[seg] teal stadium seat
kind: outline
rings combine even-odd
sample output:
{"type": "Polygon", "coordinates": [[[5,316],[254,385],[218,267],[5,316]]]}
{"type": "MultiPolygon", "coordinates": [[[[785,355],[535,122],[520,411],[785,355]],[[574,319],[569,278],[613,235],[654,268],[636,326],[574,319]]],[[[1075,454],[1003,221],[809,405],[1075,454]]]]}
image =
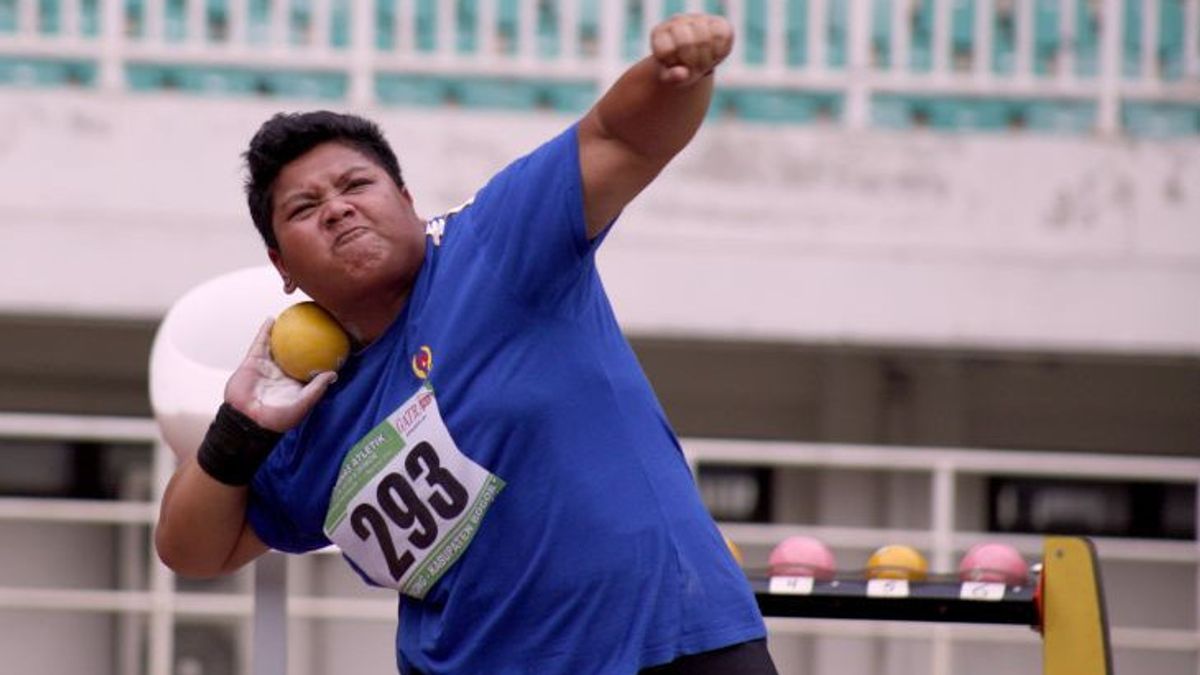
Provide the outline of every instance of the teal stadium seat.
{"type": "Polygon", "coordinates": [[[1121,43],[1123,53],[1122,66],[1121,70],[1123,77],[1130,79],[1138,78],[1141,74],[1141,52],[1143,48],[1141,37],[1142,25],[1142,16],[1140,10],[1140,0],[1123,0],[1123,31],[1121,43]]]}
{"type": "Polygon", "coordinates": [[[828,66],[837,69],[845,68],[848,61],[848,40],[849,30],[848,26],[849,16],[848,0],[831,0],[827,7],[828,11],[825,33],[828,47],[826,57],[828,66]]]}
{"type": "Polygon", "coordinates": [[[1135,137],[1153,139],[1163,139],[1194,135],[1200,133],[1200,104],[1137,102],[1127,102],[1122,105],[1121,114],[1122,125],[1127,134],[1135,137]]]}
{"type": "Polygon", "coordinates": [[[445,103],[449,94],[449,83],[443,78],[431,75],[381,74],[375,77],[375,93],[380,103],[421,106],[437,106],[445,103]]]}
{"type": "Polygon", "coordinates": [[[1099,72],[1099,17],[1086,0],[1077,0],[1075,25],[1076,43],[1075,59],[1076,63],[1076,75],[1083,77],[1093,77],[1099,72]]]}
{"type": "MultiPolygon", "coordinates": [[[[436,7],[438,0],[415,0],[415,15],[416,37],[415,46],[417,51],[430,52],[436,50],[437,28],[436,7]]],[[[411,11],[412,3],[407,3],[405,8],[411,11]]]]}
{"type": "Polygon", "coordinates": [[[88,61],[68,59],[52,59],[0,56],[0,85],[37,88],[47,88],[76,86],[85,87],[96,86],[98,69],[96,64],[88,61]]]}
{"type": "Polygon", "coordinates": [[[879,67],[886,68],[891,68],[891,17],[894,10],[892,2],[888,0],[873,0],[871,36],[871,46],[874,64],[879,67]]]}
{"type": "Polygon", "coordinates": [[[643,24],[643,17],[642,0],[623,0],[624,18],[624,33],[622,37],[621,55],[624,60],[631,61],[637,58],[642,54],[644,49],[642,41],[646,28],[643,24]]]}
{"type": "Polygon", "coordinates": [[[1006,75],[1013,74],[1015,67],[1016,33],[1016,16],[1011,12],[997,12],[992,22],[993,27],[992,44],[992,69],[994,73],[1006,75]]]}
{"type": "Polygon", "coordinates": [[[520,33],[519,26],[519,5],[518,0],[498,0],[496,10],[497,34],[503,41],[503,53],[514,54],[518,52],[519,48],[518,42],[520,33]]]}
{"type": "Polygon", "coordinates": [[[759,88],[728,88],[725,92],[724,109],[734,114],[737,118],[750,121],[770,123],[813,123],[824,119],[833,120],[839,119],[842,114],[842,100],[839,94],[832,93],[759,88]]]}
{"type": "Polygon", "coordinates": [[[1088,133],[1095,125],[1095,106],[1089,102],[994,98],[909,96],[892,94],[881,94],[873,97],[871,103],[871,121],[878,129],[907,130],[925,127],[945,132],[995,132],[1017,129],[1064,134],[1088,133]]]}
{"type": "Polygon", "coordinates": [[[910,39],[910,52],[909,69],[916,72],[926,72],[932,69],[934,7],[932,0],[916,0],[913,5],[910,39]]]}
{"type": "Polygon", "coordinates": [[[590,82],[558,82],[556,83],[545,83],[540,86],[540,101],[544,107],[557,111],[569,113],[581,113],[589,109],[599,96],[597,84],[590,82]]]}
{"type": "MultiPolygon", "coordinates": [[[[787,26],[785,36],[785,64],[793,67],[807,65],[808,36],[807,31],[808,5],[806,0],[785,0],[784,13],[787,26]]],[[[762,19],[765,23],[765,11],[762,19]]],[[[765,31],[762,36],[765,40],[765,31]]]]}
{"type": "Polygon", "coordinates": [[[452,100],[465,107],[470,108],[520,110],[534,110],[541,106],[538,84],[531,81],[506,78],[482,78],[468,77],[454,79],[450,84],[448,95],[452,100]]]}
{"type": "Polygon", "coordinates": [[[229,67],[197,66],[175,68],[178,89],[186,92],[207,95],[229,95],[244,96],[255,93],[257,89],[257,77],[253,72],[229,67]]]}
{"type": "Polygon", "coordinates": [[[972,0],[954,0],[951,10],[951,36],[950,43],[952,68],[959,70],[969,70],[968,65],[973,55],[975,4],[972,0]]]}
{"type": "Polygon", "coordinates": [[[279,71],[259,73],[257,85],[260,94],[285,98],[324,100],[340,100],[345,98],[349,85],[348,76],[342,73],[311,71],[279,71]]]}
{"type": "Polygon", "coordinates": [[[126,65],[125,74],[128,85],[133,91],[177,91],[190,94],[210,96],[245,96],[256,95],[285,98],[328,100],[339,100],[344,98],[348,89],[348,77],[343,73],[312,71],[262,71],[222,66],[184,65],[138,63],[126,65]]]}
{"type": "MultiPolygon", "coordinates": [[[[742,39],[743,58],[747,64],[765,64],[767,10],[765,0],[746,0],[744,5],[743,26],[734,28],[739,32],[742,39]]],[[[795,28],[795,23],[789,22],[789,35],[795,28]]]]}
{"type": "Polygon", "coordinates": [[[1035,74],[1045,76],[1054,74],[1054,69],[1061,48],[1059,6],[1058,0],[1037,0],[1034,6],[1033,39],[1033,66],[1035,74]]]}
{"type": "Polygon", "coordinates": [[[955,97],[939,97],[935,98],[918,99],[914,108],[914,123],[919,124],[922,120],[930,127],[943,132],[966,131],[997,131],[1007,128],[1013,107],[1012,102],[1002,100],[955,97]]]}
{"type": "Polygon", "coordinates": [[[600,0],[581,0],[579,15],[579,49],[581,54],[592,55],[598,53],[599,45],[599,30],[600,0]]]}
{"type": "Polygon", "coordinates": [[[1160,73],[1162,78],[1171,81],[1182,79],[1184,72],[1185,58],[1184,45],[1184,18],[1183,3],[1175,1],[1166,1],[1161,4],[1159,20],[1159,30],[1160,40],[1158,61],[1160,65],[1160,73]]]}
{"type": "Polygon", "coordinates": [[[1054,100],[1029,101],[1026,106],[1027,122],[1029,129],[1061,135],[1074,135],[1091,133],[1096,127],[1097,109],[1094,103],[1086,101],[1054,100]]]}
{"type": "Polygon", "coordinates": [[[877,128],[892,130],[901,130],[910,128],[911,120],[908,103],[901,97],[894,95],[874,95],[871,99],[869,110],[871,125],[877,128]]]}
{"type": "MultiPolygon", "coordinates": [[[[351,45],[351,0],[336,0],[331,8],[330,21],[330,34],[327,41],[334,49],[345,49],[351,45]]],[[[365,3],[360,2],[359,6],[366,11],[365,3]]]]}
{"type": "Polygon", "coordinates": [[[17,11],[16,0],[0,0],[0,34],[13,33],[17,31],[17,11]]]}

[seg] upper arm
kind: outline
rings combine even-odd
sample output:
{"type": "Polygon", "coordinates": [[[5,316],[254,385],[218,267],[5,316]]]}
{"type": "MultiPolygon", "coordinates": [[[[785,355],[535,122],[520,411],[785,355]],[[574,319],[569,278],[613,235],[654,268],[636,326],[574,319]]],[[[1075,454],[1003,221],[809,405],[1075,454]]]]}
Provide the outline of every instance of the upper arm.
{"type": "Polygon", "coordinates": [[[649,184],[665,166],[669,158],[647,156],[639,152],[625,141],[611,134],[605,127],[597,109],[593,108],[578,124],[579,163],[581,175],[586,232],[589,240],[596,238],[617,217],[627,204],[649,184]]]}

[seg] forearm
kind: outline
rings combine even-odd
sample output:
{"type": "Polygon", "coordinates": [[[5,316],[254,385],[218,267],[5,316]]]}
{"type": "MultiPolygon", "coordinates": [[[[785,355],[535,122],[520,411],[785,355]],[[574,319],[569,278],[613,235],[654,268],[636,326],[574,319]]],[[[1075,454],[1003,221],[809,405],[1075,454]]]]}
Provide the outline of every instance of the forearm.
{"type": "Polygon", "coordinates": [[[245,526],[248,489],[244,486],[225,485],[212,478],[192,458],[183,463],[172,478],[163,497],[155,540],[159,556],[167,566],[181,575],[196,577],[212,577],[232,570],[232,559],[245,526]]]}
{"type": "Polygon", "coordinates": [[[627,70],[596,104],[591,114],[601,134],[624,145],[631,151],[649,160],[665,163],[687,145],[702,124],[712,97],[713,77],[709,74],[686,86],[663,80],[661,66],[653,57],[647,57],[627,70]]]}

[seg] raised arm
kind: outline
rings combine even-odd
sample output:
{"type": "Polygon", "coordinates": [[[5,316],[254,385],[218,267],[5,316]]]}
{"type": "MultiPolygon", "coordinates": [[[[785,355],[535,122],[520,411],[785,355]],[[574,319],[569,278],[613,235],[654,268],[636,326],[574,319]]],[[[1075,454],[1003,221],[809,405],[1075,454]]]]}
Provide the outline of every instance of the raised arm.
{"type": "Polygon", "coordinates": [[[580,160],[583,184],[585,217],[589,239],[595,238],[695,135],[707,112],[713,89],[713,69],[732,51],[733,31],[728,21],[718,16],[689,14],[675,16],[653,28],[650,37],[651,55],[628,69],[582,119],[578,128],[580,160]]]}
{"type": "Polygon", "coordinates": [[[248,483],[258,465],[264,460],[281,432],[298,425],[335,377],[330,372],[320,374],[305,386],[287,377],[270,359],[268,343],[271,322],[264,323],[245,359],[226,384],[224,405],[196,456],[184,459],[170,480],[162,501],[154,540],[158,554],[168,567],[186,577],[211,577],[232,572],[264,553],[268,547],[258,538],[247,522],[248,483]]]}

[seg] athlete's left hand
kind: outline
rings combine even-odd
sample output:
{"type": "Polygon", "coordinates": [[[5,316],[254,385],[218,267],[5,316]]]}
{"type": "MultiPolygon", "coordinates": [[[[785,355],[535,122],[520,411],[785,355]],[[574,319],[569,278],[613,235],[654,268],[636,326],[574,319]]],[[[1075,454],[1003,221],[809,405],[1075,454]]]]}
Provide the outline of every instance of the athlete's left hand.
{"type": "Polygon", "coordinates": [[[691,85],[707,75],[728,56],[732,49],[734,34],[731,24],[722,16],[699,14],[680,14],[672,17],[654,27],[650,35],[650,43],[653,57],[660,65],[660,80],[682,86],[691,85]]]}

